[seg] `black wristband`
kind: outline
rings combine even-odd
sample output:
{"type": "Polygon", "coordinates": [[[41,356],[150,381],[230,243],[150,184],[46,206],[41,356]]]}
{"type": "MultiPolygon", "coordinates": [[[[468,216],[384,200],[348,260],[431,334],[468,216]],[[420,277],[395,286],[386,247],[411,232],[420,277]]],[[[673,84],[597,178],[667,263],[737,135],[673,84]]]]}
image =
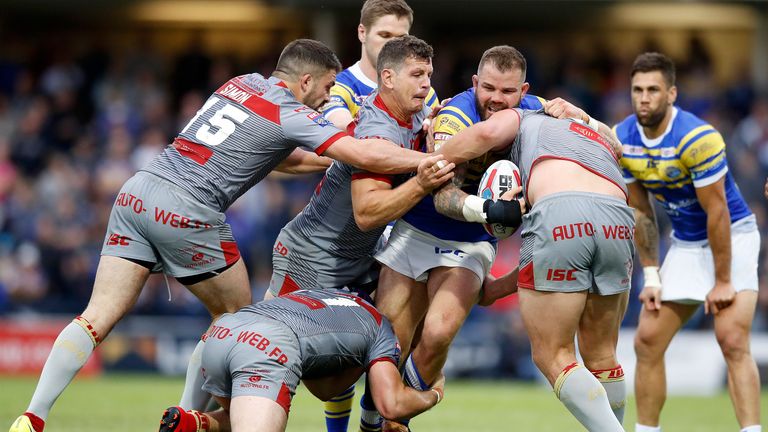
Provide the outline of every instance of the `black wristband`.
{"type": "Polygon", "coordinates": [[[486,219],[488,223],[498,223],[506,227],[517,228],[522,224],[522,213],[520,205],[517,200],[508,201],[504,200],[500,200],[494,201],[490,200],[486,200],[483,206],[483,210],[486,215],[486,219]]]}

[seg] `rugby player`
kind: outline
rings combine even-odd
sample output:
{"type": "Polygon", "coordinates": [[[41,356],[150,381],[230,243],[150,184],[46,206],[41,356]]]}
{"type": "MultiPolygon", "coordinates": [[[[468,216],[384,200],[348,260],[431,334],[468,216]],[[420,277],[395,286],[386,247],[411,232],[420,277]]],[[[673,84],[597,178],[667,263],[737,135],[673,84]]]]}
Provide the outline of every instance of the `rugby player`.
{"type": "MultiPolygon", "coordinates": [[[[298,146],[375,172],[390,173],[414,171],[426,154],[401,148],[381,139],[358,140],[335,128],[315,110],[328,101],[330,89],[341,66],[334,53],[319,41],[301,39],[292,42],[283,50],[272,77],[267,78],[255,73],[231,79],[215,92],[169,146],[149,164],[124,184],[113,206],[90,301],[84,312],[60,333],[47,360],[27,411],[14,422],[9,431],[42,431],[51,407],[97,346],[135,303],[150,273],[161,271],[176,278],[204,303],[213,318],[251,303],[251,293],[247,273],[224,212],[237,198],[285,160],[298,146]]],[[[207,400],[199,395],[199,353],[203,345],[202,340],[191,358],[182,407],[203,408],[207,400]]]]}
{"type": "Polygon", "coordinates": [[[757,273],[760,239],[755,217],[749,209],[728,169],[724,140],[714,127],[676,105],[675,67],[670,59],[660,53],[644,53],[636,58],[631,71],[631,96],[634,113],[614,128],[625,149],[621,162],[630,192],[630,203],[636,210],[637,229],[636,238],[641,263],[644,267],[644,286],[638,299],[643,302],[635,339],[637,362],[635,389],[637,408],[636,432],[657,432],[661,430],[660,414],[666,398],[664,354],[673,337],[703,302],[706,313],[714,315],[715,335],[727,364],[728,388],[741,432],[760,432],[760,382],[758,369],[750,351],[750,332],[758,295],[757,273]],[[664,209],[672,222],[671,246],[659,270],[659,235],[650,193],[664,209]]]}
{"type": "Polygon", "coordinates": [[[202,360],[205,376],[204,389],[212,394],[223,408],[213,412],[203,413],[173,407],[166,410],[161,421],[160,432],[207,432],[230,431],[276,432],[285,430],[292,397],[300,380],[311,393],[324,401],[347,388],[366,371],[375,404],[387,419],[416,415],[433,407],[443,399],[443,380],[438,380],[434,386],[424,391],[417,391],[404,385],[397,367],[400,348],[388,320],[366,301],[345,291],[327,289],[309,291],[302,290],[246,307],[234,314],[224,315],[208,332],[202,360]]]}
{"type": "MultiPolygon", "coordinates": [[[[491,151],[507,148],[513,143],[508,157],[520,167],[525,200],[532,208],[522,218],[522,244],[518,278],[521,314],[531,341],[533,361],[552,385],[556,395],[571,413],[590,431],[624,431],[621,422],[626,396],[622,370],[616,358],[616,343],[629,289],[634,249],[632,238],[634,223],[632,211],[627,205],[627,192],[622,179],[615,147],[619,146],[608,126],[593,120],[591,126],[580,120],[554,118],[537,111],[514,109],[499,111],[488,119],[464,130],[445,143],[440,150],[448,160],[460,163],[491,151]],[[583,365],[576,360],[574,340],[577,335],[583,365]]],[[[454,203],[451,214],[460,213],[465,220],[484,223],[489,215],[499,210],[520,215],[516,202],[491,202],[466,196],[454,203]]]]}

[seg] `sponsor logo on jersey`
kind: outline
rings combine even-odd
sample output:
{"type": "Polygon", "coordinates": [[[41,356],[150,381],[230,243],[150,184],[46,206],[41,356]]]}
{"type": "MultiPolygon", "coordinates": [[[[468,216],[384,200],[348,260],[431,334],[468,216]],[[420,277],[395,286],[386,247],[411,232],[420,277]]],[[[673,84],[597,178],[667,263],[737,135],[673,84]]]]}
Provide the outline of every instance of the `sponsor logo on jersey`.
{"type": "Polygon", "coordinates": [[[640,155],[644,154],[644,150],[642,146],[624,144],[623,147],[623,153],[627,155],[640,155]]]}
{"type": "Polygon", "coordinates": [[[320,126],[323,127],[328,125],[331,124],[323,115],[318,112],[315,111],[308,113],[307,118],[308,118],[320,126]]]}
{"type": "Polygon", "coordinates": [[[454,136],[453,135],[445,133],[441,133],[438,132],[434,133],[434,140],[437,141],[446,141],[452,138],[454,136]]]}
{"type": "Polygon", "coordinates": [[[674,156],[678,153],[677,152],[676,148],[672,147],[666,147],[661,149],[661,156],[664,157],[670,157],[674,156]]]}

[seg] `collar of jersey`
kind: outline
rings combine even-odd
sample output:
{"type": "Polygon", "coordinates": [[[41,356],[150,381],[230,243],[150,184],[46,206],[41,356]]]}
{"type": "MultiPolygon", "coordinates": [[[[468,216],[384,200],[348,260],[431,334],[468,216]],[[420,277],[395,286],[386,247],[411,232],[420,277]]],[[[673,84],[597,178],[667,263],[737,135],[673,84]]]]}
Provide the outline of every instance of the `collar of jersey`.
{"type": "Polygon", "coordinates": [[[412,115],[407,123],[402,121],[392,114],[388,107],[385,104],[381,98],[380,94],[376,93],[373,103],[377,107],[389,115],[392,119],[396,121],[398,125],[404,128],[412,129],[413,124],[412,115]]]}
{"type": "Polygon", "coordinates": [[[659,145],[671,130],[673,126],[678,110],[674,105],[672,108],[672,114],[669,122],[666,129],[663,134],[656,138],[652,139],[646,137],[642,126],[636,122],[637,129],[639,133],[641,139],[644,145],[651,148],[659,145]]]}
{"type": "Polygon", "coordinates": [[[365,75],[360,67],[360,60],[353,65],[349,69],[353,76],[365,85],[374,89],[378,87],[377,83],[373,81],[365,75]]]}

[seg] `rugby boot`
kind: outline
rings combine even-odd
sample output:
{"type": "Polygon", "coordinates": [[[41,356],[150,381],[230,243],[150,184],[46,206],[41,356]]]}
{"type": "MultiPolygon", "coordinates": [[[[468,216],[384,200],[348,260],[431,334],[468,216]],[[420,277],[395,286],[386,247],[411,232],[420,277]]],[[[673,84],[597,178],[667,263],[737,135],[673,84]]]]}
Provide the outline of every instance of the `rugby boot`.
{"type": "Polygon", "coordinates": [[[26,412],[22,415],[18,417],[14,423],[10,426],[9,432],[43,432],[45,422],[43,420],[31,413],[26,412]]]}

